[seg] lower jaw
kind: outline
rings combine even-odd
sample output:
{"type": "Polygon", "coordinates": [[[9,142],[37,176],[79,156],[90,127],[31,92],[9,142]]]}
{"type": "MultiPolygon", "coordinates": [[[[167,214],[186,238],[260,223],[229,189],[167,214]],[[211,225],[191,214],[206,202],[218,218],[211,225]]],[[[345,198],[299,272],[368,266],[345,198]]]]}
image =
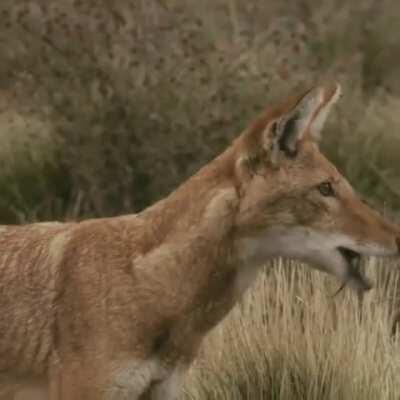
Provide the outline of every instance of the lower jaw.
{"type": "Polygon", "coordinates": [[[373,286],[371,282],[358,270],[353,269],[355,270],[350,271],[350,273],[348,279],[346,279],[346,283],[352,288],[358,291],[365,291],[370,290],[373,286]]]}

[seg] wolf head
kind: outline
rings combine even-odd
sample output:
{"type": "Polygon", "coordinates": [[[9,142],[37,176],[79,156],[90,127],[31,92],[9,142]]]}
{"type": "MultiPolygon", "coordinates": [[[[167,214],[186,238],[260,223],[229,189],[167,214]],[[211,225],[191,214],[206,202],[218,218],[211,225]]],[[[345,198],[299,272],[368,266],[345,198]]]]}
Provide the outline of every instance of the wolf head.
{"type": "Polygon", "coordinates": [[[386,256],[399,254],[400,244],[400,229],[384,219],[360,199],[350,184],[324,156],[320,151],[318,144],[325,121],[332,107],[341,95],[340,85],[335,83],[316,87],[299,96],[290,98],[280,105],[267,111],[237,139],[233,146],[235,154],[235,174],[239,183],[241,201],[237,219],[236,231],[245,244],[246,259],[250,263],[261,263],[270,257],[281,256],[301,260],[332,274],[356,288],[369,289],[369,284],[357,270],[362,255],[386,256]]]}

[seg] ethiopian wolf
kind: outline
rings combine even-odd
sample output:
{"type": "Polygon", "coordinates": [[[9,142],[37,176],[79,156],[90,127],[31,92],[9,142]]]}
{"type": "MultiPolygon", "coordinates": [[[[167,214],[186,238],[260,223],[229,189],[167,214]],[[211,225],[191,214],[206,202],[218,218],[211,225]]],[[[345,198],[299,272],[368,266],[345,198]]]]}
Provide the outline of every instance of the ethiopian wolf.
{"type": "Polygon", "coordinates": [[[178,399],[182,380],[208,331],[221,321],[253,281],[260,266],[268,260],[278,256],[298,259],[334,275],[354,288],[367,289],[369,284],[357,270],[361,255],[389,256],[399,254],[400,228],[386,221],[359,199],[349,183],[319,151],[318,140],[328,113],[340,96],[340,85],[332,84],[316,87],[267,110],[221,154],[166,198],[138,214],[72,223],[52,223],[2,227],[0,235],[0,385],[6,393],[8,386],[25,382],[44,386],[51,400],[171,400],[178,399]]]}

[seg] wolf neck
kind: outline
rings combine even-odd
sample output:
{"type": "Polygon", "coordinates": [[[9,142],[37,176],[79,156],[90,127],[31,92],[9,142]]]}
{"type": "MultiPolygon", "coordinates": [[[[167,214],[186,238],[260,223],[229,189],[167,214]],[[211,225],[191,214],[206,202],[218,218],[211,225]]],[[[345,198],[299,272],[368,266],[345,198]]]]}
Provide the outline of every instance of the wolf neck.
{"type": "Polygon", "coordinates": [[[228,149],[193,176],[167,197],[144,211],[142,215],[151,227],[152,234],[154,234],[155,246],[161,244],[166,240],[171,241],[175,237],[180,237],[197,232],[214,237],[221,236],[228,234],[233,224],[235,202],[238,202],[237,188],[235,186],[232,157],[232,152],[228,149]]]}
{"type": "Polygon", "coordinates": [[[196,317],[199,325],[205,324],[200,330],[210,327],[226,314],[235,301],[235,282],[238,270],[238,258],[234,240],[234,224],[239,204],[239,198],[232,170],[228,167],[230,152],[226,152],[209,164],[168,197],[143,212],[142,216],[146,221],[145,225],[148,236],[152,243],[145,258],[147,265],[151,262],[153,253],[169,254],[162,266],[162,273],[165,277],[176,276],[176,284],[185,289],[185,299],[180,299],[183,314],[193,307],[197,310],[202,310],[212,306],[214,311],[213,317],[208,316],[205,323],[201,313],[196,317]]]}

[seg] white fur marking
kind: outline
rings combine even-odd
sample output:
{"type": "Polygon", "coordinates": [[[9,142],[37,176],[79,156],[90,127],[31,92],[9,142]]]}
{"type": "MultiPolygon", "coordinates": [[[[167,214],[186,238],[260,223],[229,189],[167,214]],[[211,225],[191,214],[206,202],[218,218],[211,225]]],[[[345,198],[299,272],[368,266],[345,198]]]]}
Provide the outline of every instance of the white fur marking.
{"type": "MultiPolygon", "coordinates": [[[[370,243],[362,244],[354,238],[338,233],[331,233],[314,230],[306,227],[299,226],[297,227],[277,227],[267,230],[261,235],[257,237],[242,239],[240,245],[242,249],[243,267],[243,273],[250,271],[265,263],[269,260],[276,257],[282,257],[291,258],[310,263],[320,269],[330,273],[341,279],[346,278],[349,271],[347,264],[337,249],[339,247],[344,247],[355,251],[363,255],[390,255],[397,250],[391,251],[376,244],[370,243]]],[[[239,281],[238,286],[242,284],[239,281]]]]}
{"type": "Polygon", "coordinates": [[[173,370],[172,374],[161,383],[157,385],[152,394],[152,400],[174,400],[178,399],[180,393],[182,388],[185,370],[187,369],[182,367],[178,367],[173,370]]]}
{"type": "Polygon", "coordinates": [[[162,380],[166,374],[164,369],[158,360],[151,360],[139,361],[135,360],[129,361],[114,377],[112,385],[106,392],[105,400],[138,400],[152,382],[154,380],[162,380]]]}

